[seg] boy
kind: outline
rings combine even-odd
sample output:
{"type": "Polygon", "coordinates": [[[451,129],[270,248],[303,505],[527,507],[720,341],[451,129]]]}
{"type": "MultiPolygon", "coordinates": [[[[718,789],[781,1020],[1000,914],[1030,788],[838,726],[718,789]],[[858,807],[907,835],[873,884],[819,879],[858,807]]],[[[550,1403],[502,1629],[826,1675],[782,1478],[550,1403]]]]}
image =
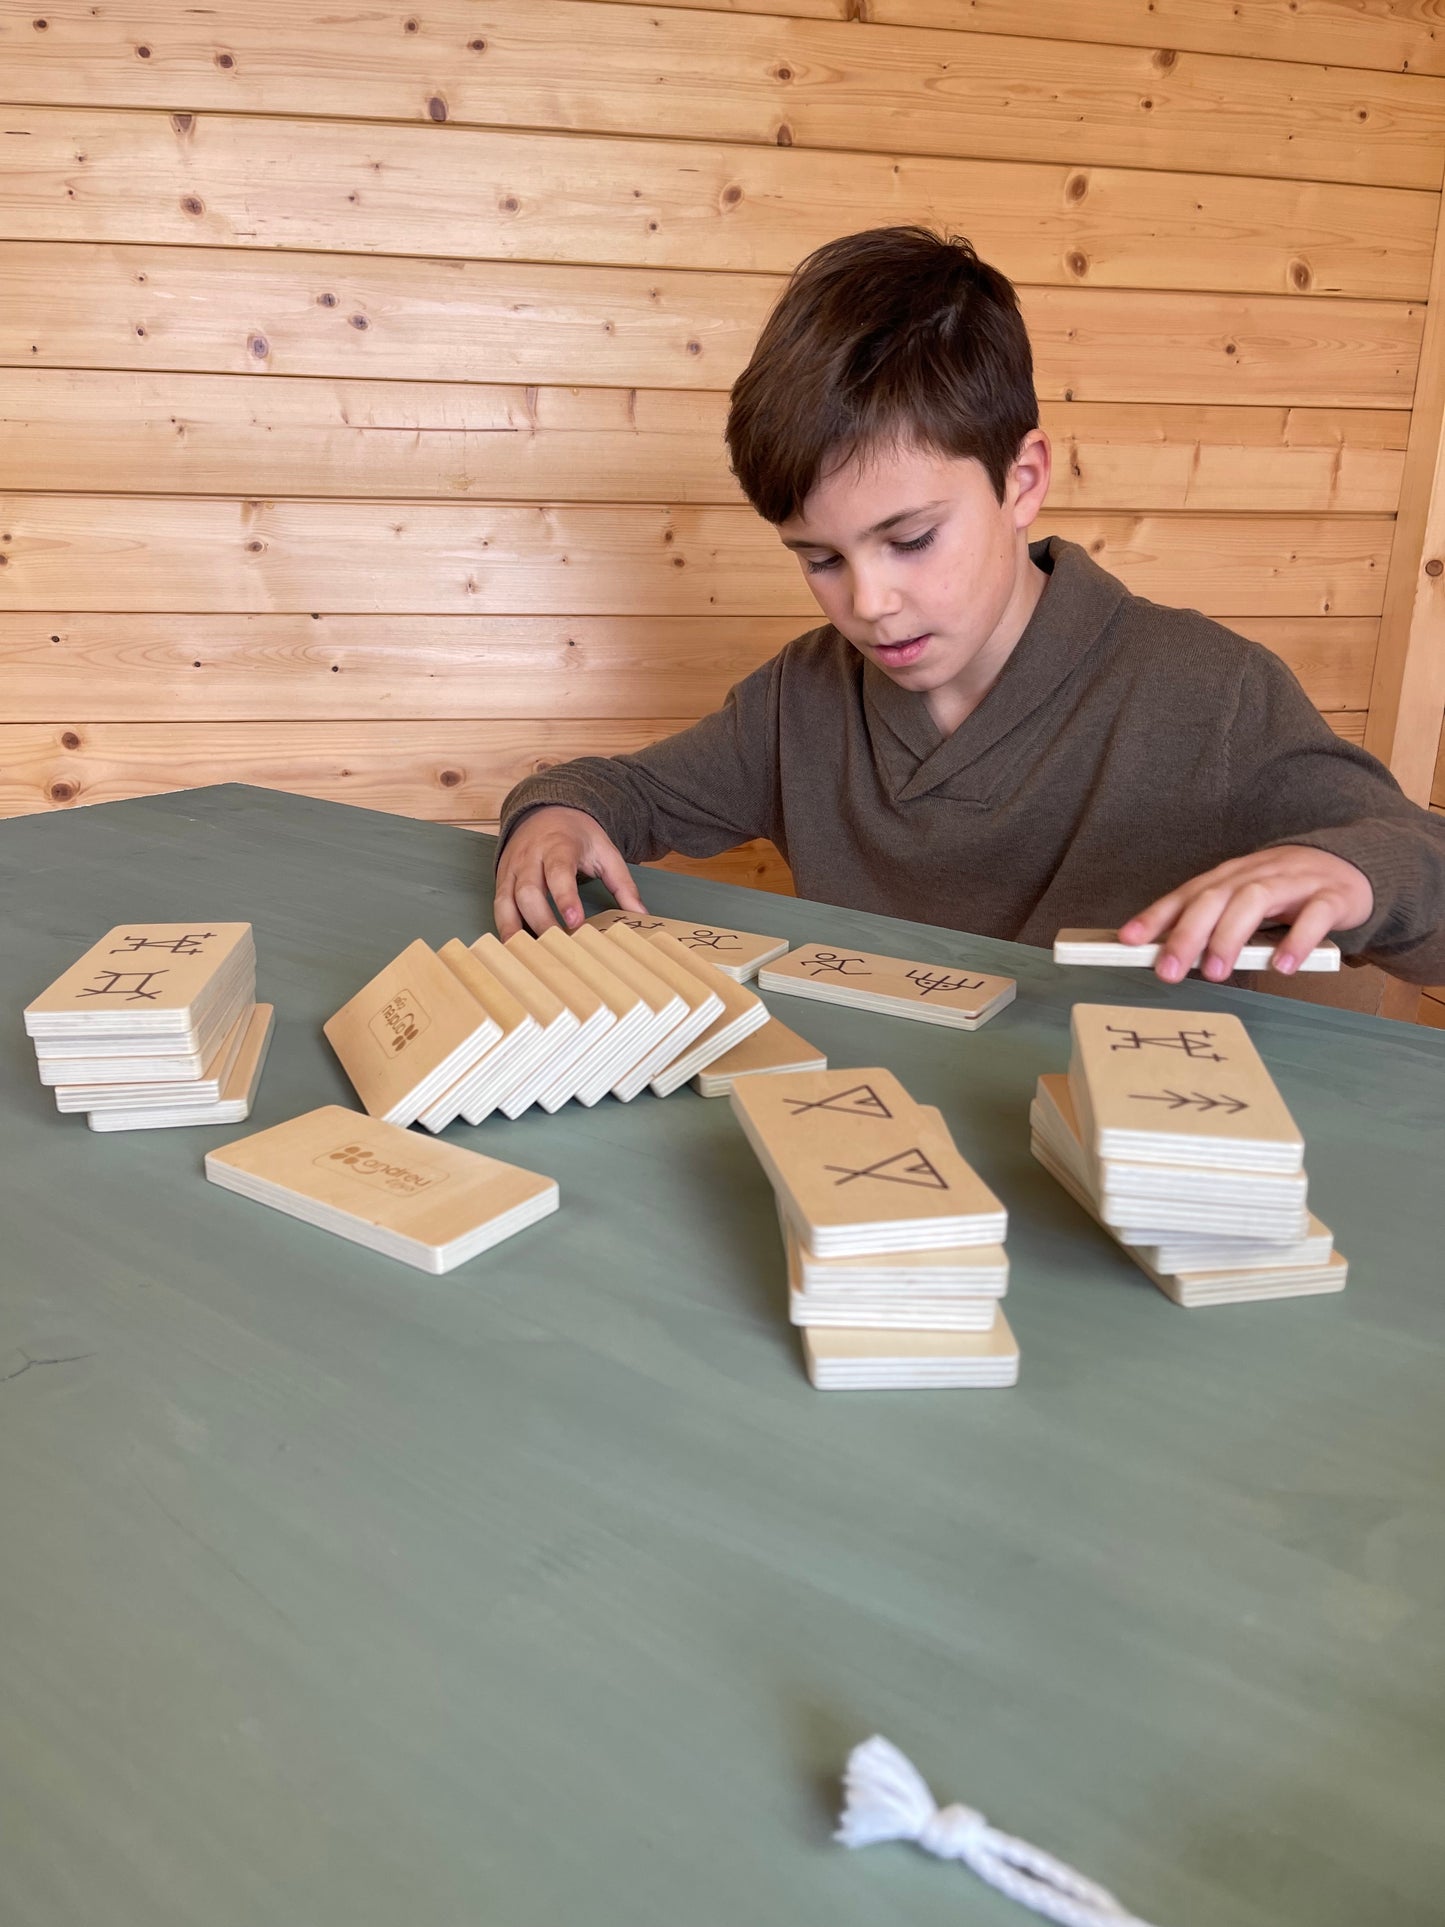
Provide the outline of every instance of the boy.
{"type": "Polygon", "coordinates": [[[675,850],[702,857],[755,837],[770,837],[789,861],[801,896],[1046,946],[1062,926],[1118,926],[1125,942],[1163,941],[1157,975],[1176,983],[1194,966],[1218,982],[1261,923],[1289,924],[1273,966],[1286,975],[1332,930],[1344,950],[1415,982],[1445,982],[1445,825],[1408,802],[1379,762],[1335,736],[1276,657],[1200,615],[1136,598],[1073,542],[1027,540],[1050,484],[1051,444],[1039,426],[1030,348],[1012,285],[964,243],[912,227],[854,234],[817,250],[794,274],[733,391],[726,440],[747,498],[795,553],[826,620],[733,688],[720,712],[632,756],[580,759],[519,783],[504,802],[495,910],[499,932],[581,922],[576,876],[599,876],[626,910],[643,909],[625,865],[675,850]]]}

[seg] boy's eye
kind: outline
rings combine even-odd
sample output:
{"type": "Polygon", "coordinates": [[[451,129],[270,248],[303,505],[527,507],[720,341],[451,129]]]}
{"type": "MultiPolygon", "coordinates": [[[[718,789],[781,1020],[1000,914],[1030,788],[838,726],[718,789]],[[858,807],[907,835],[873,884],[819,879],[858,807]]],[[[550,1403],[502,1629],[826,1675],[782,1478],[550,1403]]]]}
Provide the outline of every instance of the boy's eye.
{"type": "MultiPolygon", "coordinates": [[[[896,552],[908,554],[921,552],[931,546],[936,536],[936,529],[930,529],[918,537],[905,541],[895,541],[891,545],[896,552]]],[[[810,574],[830,571],[838,566],[840,558],[836,555],[815,559],[805,559],[805,569],[810,574]]]]}

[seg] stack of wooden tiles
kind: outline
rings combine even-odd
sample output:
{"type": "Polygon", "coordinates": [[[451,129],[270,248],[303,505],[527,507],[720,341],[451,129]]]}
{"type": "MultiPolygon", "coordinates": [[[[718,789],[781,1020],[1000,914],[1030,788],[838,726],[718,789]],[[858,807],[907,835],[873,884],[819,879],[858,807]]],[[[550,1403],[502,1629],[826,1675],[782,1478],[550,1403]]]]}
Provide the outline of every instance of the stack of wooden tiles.
{"type": "Polygon", "coordinates": [[[180,924],[116,925],[24,1010],[25,1028],[34,1043],[41,1082],[53,1088],[60,1112],[85,1115],[92,1130],[109,1132],[238,1122],[248,1117],[273,1029],[274,1010],[255,1002],[256,955],[250,923],[180,924]]]}
{"type": "Polygon", "coordinates": [[[1067,1077],[1043,1076],[1031,1110],[1032,1151],[1062,1186],[1101,1223],[1166,1295],[1185,1307],[1319,1294],[1343,1289],[1348,1269],[1328,1230],[1309,1210],[1303,1138],[1239,1019],[1231,1015],[1079,1004],[1072,1014],[1073,1051],[1067,1077]]]}
{"type": "MultiPolygon", "coordinates": [[[[590,917],[589,926],[606,932],[621,924],[642,935],[665,934],[739,984],[754,982],[762,970],[789,951],[787,938],[733,930],[699,921],[630,913],[614,908],[590,917]]],[[[770,1017],[722,1053],[711,1055],[690,1081],[694,1090],[704,1097],[727,1097],[734,1077],[827,1068],[826,1055],[778,1020],[770,1017]]]]}
{"type": "Polygon", "coordinates": [[[550,1113],[573,1101],[590,1107],[609,1094],[626,1103],[647,1090],[664,1097],[694,1078],[768,1023],[768,1012],[754,992],[663,929],[638,930],[619,917],[600,927],[586,924],[571,936],[554,927],[536,938],[521,932],[504,943],[487,934],[468,947],[455,939],[436,952],[421,940],[410,944],[323,1026],[367,1113],[400,1127],[419,1122],[438,1133],[459,1118],[473,1125],[496,1113],[513,1120],[534,1106],[550,1113]]]}
{"type": "Polygon", "coordinates": [[[729,1095],[734,1112],[773,1186],[783,1233],[791,1319],[801,1329],[807,1375],[818,1389],[953,1388],[1013,1385],[1020,1355],[1000,1302],[1007,1288],[1006,1214],[1000,1202],[959,1154],[939,1111],[916,1103],[890,1071],[871,1069],[739,1077],[729,1095]]]}

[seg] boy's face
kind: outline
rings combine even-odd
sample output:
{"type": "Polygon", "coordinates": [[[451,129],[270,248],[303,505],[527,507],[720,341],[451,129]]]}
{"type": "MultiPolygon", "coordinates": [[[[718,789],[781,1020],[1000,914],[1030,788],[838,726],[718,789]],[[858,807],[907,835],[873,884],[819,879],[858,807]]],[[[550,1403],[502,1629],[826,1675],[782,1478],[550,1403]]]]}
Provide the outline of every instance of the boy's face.
{"type": "Polygon", "coordinates": [[[779,527],[785,544],[797,553],[810,588],[827,619],[863,654],[903,688],[928,696],[945,696],[950,687],[981,694],[997,675],[1036,604],[1046,580],[1027,558],[1026,533],[1042,505],[1051,472],[1047,435],[1035,430],[1023,441],[1000,504],[985,469],[977,459],[945,456],[913,445],[864,453],[827,475],[809,495],[800,513],[779,527]]]}

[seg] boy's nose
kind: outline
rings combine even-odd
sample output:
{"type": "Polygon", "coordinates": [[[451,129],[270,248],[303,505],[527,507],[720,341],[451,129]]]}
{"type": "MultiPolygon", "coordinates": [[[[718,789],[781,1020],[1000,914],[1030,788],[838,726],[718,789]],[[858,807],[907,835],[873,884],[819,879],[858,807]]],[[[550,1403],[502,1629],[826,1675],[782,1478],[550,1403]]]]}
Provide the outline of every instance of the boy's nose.
{"type": "Polygon", "coordinates": [[[855,572],[852,587],[853,610],[857,618],[865,622],[875,622],[891,617],[901,606],[901,601],[895,586],[880,572],[855,572]]]}

